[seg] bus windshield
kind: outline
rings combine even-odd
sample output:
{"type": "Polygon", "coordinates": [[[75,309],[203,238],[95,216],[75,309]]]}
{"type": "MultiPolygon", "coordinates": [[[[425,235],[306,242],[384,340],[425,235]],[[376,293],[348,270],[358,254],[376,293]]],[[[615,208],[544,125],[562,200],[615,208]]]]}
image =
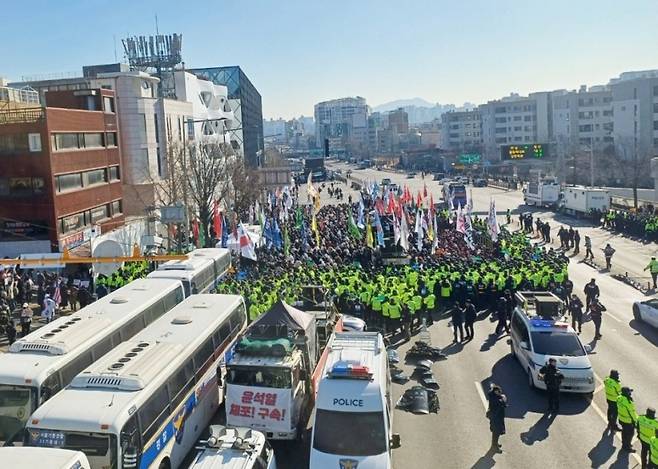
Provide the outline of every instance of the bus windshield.
{"type": "Polygon", "coordinates": [[[292,386],[291,369],[286,368],[245,367],[231,367],[228,369],[227,382],[230,384],[245,386],[261,387],[285,389],[290,389],[292,386]]]}
{"type": "Polygon", "coordinates": [[[37,392],[36,388],[27,386],[0,385],[0,441],[7,441],[24,427],[28,418],[36,408],[37,400],[37,392]]]}
{"type": "Polygon", "coordinates": [[[387,451],[387,437],[384,422],[383,412],[342,412],[317,409],[314,428],[313,448],[324,453],[345,456],[369,456],[381,454],[387,451]]]}
{"type": "Polygon", "coordinates": [[[43,447],[50,447],[81,451],[87,456],[94,467],[98,467],[117,468],[117,463],[116,436],[103,433],[71,432],[42,429],[28,429],[27,436],[29,446],[43,447]]]}

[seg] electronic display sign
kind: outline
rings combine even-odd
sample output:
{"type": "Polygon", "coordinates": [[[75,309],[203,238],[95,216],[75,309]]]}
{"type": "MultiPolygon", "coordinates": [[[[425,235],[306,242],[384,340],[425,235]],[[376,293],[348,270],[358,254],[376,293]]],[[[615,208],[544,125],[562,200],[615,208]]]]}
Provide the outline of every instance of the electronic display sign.
{"type": "Polygon", "coordinates": [[[524,144],[522,145],[507,145],[501,146],[501,158],[504,160],[519,160],[542,159],[548,156],[548,146],[545,144],[524,144]]]}

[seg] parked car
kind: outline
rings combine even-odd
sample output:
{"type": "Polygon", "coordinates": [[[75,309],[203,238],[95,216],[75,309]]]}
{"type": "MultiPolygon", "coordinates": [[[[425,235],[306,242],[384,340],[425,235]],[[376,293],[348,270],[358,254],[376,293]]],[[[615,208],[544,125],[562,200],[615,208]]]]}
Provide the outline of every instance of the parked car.
{"type": "Polygon", "coordinates": [[[416,175],[416,173],[415,172],[411,172],[407,174],[407,178],[409,179],[413,179],[416,175]]]}
{"type": "Polygon", "coordinates": [[[648,300],[642,301],[635,301],[633,305],[633,315],[636,320],[641,321],[658,328],[658,298],[653,298],[648,300]]]}
{"type": "Polygon", "coordinates": [[[476,187],[486,187],[487,185],[487,180],[482,178],[479,178],[474,180],[473,185],[476,187]]]}

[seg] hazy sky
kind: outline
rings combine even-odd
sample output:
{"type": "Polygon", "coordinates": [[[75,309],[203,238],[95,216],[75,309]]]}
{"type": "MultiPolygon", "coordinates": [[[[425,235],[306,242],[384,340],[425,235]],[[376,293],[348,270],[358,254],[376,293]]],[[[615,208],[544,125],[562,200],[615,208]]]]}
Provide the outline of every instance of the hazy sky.
{"type": "Polygon", "coordinates": [[[658,68],[658,0],[549,0],[466,0],[459,2],[439,0],[210,0],[189,2],[178,0],[34,0],[26,4],[15,1],[2,6],[0,75],[16,80],[25,75],[80,71],[82,65],[114,62],[114,39],[119,59],[123,57],[120,39],[129,34],[151,35],[155,30],[154,15],[158,15],[160,33],[183,33],[183,54],[187,67],[240,65],[263,96],[263,116],[288,118],[302,114],[312,115],[315,102],[345,96],[363,95],[372,106],[396,99],[418,97],[441,103],[482,102],[509,94],[564,88],[573,89],[582,84],[603,84],[623,71],[658,68]]]}

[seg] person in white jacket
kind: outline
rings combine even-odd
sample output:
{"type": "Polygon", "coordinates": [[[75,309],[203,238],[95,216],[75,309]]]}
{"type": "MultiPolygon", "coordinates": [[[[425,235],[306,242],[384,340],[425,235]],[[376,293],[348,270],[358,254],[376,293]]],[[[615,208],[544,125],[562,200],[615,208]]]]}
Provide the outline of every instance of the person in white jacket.
{"type": "Polygon", "coordinates": [[[56,306],[55,301],[51,298],[49,294],[46,294],[44,300],[42,316],[48,324],[53,318],[55,311],[56,306]]]}

